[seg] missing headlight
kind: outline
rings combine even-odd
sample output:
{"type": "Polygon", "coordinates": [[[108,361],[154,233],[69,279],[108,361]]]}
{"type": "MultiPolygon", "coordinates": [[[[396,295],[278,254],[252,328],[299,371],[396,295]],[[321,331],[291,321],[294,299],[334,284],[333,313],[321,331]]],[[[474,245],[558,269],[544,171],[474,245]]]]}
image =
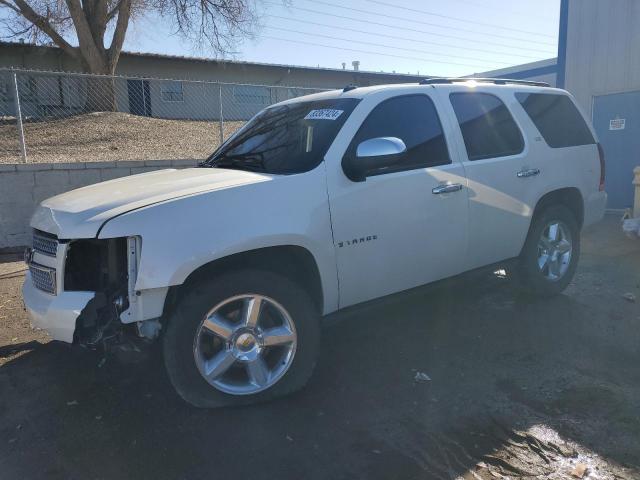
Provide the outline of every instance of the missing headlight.
{"type": "Polygon", "coordinates": [[[87,291],[102,292],[108,294],[127,285],[127,238],[116,238],[103,240],[91,239],[83,239],[70,242],[66,259],[64,279],[64,291],[87,291]]]}

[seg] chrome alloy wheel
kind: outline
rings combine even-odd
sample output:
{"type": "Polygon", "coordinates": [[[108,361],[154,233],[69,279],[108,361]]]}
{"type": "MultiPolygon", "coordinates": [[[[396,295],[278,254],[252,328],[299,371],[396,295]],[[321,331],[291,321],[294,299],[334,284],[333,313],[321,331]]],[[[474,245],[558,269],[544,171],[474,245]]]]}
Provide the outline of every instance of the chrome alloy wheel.
{"type": "Polygon", "coordinates": [[[235,395],[245,395],[258,393],[274,385],[287,371],[291,365],[296,352],[297,338],[294,323],[285,308],[273,299],[258,294],[246,294],[228,298],[214,307],[207,313],[197,329],[193,347],[194,358],[198,369],[203,378],[211,385],[222,392],[235,395]]]}
{"type": "Polygon", "coordinates": [[[567,225],[560,221],[552,221],[543,230],[538,243],[538,256],[537,261],[539,269],[546,279],[554,282],[560,280],[566,273],[570,265],[572,253],[572,240],[570,230],[567,225]]]}

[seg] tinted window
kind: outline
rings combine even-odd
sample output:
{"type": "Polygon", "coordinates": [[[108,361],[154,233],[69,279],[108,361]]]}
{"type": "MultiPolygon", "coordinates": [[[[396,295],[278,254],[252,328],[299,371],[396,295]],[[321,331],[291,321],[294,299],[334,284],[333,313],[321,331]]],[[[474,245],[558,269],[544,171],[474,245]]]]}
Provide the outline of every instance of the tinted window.
{"type": "Polygon", "coordinates": [[[523,107],[549,146],[555,148],[583,145],[596,143],[594,138],[577,108],[568,96],[555,94],[539,94],[517,93],[516,97],[523,107]]]}
{"type": "Polygon", "coordinates": [[[200,166],[246,170],[277,174],[290,174],[308,171],[319,165],[342,126],[360,100],[354,99],[336,99],[317,101],[303,101],[271,107],[263,110],[237,132],[200,166]]]}
{"type": "Polygon", "coordinates": [[[354,155],[358,145],[365,140],[381,137],[396,137],[403,140],[407,148],[406,153],[402,155],[396,167],[386,169],[377,173],[385,173],[441,165],[450,163],[450,158],[439,118],[432,100],[425,95],[411,95],[389,99],[376,106],[365,120],[351,143],[348,154],[354,155]]]}
{"type": "Polygon", "coordinates": [[[482,93],[451,93],[450,99],[462,132],[469,160],[478,160],[518,154],[523,151],[524,143],[522,135],[510,112],[501,100],[493,95],[482,93]]]}

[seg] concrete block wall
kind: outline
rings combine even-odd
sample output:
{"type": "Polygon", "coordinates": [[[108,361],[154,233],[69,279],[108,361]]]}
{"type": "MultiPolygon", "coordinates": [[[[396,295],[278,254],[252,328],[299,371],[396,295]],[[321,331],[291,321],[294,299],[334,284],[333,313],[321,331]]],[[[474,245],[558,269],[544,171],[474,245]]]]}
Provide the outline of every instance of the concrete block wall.
{"type": "Polygon", "coordinates": [[[152,161],[122,161],[33,164],[0,164],[0,249],[8,249],[21,247],[31,244],[31,230],[29,220],[37,204],[47,198],[74,189],[103,181],[144,172],[168,168],[188,168],[196,165],[198,160],[154,160],[152,161]]]}

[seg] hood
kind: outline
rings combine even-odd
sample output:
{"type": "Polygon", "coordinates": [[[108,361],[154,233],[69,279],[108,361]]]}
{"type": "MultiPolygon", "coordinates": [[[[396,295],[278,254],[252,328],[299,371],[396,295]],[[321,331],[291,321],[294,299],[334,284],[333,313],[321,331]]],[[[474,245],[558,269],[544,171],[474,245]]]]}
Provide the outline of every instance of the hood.
{"type": "Polygon", "coordinates": [[[57,235],[60,239],[88,238],[95,237],[104,222],[118,215],[157,203],[188,196],[270,180],[272,176],[266,174],[211,168],[192,168],[180,170],[169,169],[150,172],[121,178],[100,183],[77,189],[45,200],[38,206],[31,220],[32,227],[57,235]]]}

